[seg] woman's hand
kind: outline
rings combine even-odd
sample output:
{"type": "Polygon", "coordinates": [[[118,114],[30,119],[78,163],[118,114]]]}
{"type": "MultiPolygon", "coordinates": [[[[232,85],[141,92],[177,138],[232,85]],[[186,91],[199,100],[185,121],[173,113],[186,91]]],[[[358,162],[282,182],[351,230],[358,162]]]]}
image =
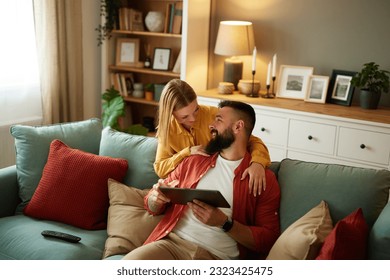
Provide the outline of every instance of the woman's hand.
{"type": "Polygon", "coordinates": [[[190,151],[191,155],[195,155],[197,154],[205,156],[209,156],[210,155],[206,153],[203,146],[201,145],[197,145],[199,146],[194,146],[190,147],[190,151]]]}
{"type": "Polygon", "coordinates": [[[260,195],[262,191],[266,189],[266,184],[265,171],[264,167],[260,164],[255,162],[252,162],[250,166],[244,171],[241,180],[242,180],[247,176],[249,175],[249,193],[253,193],[254,196],[260,195]]]}

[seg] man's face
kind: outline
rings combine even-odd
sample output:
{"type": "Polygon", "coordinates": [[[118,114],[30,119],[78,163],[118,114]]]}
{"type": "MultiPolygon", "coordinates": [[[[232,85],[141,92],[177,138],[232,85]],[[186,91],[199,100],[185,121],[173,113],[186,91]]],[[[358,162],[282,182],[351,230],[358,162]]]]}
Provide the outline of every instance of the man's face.
{"type": "Polygon", "coordinates": [[[231,145],[235,140],[235,136],[232,127],[233,124],[230,116],[232,112],[230,112],[231,108],[227,107],[223,107],[225,108],[221,108],[216,116],[215,120],[210,126],[210,131],[212,138],[207,145],[205,149],[208,154],[212,154],[223,150],[231,146],[231,145]]]}

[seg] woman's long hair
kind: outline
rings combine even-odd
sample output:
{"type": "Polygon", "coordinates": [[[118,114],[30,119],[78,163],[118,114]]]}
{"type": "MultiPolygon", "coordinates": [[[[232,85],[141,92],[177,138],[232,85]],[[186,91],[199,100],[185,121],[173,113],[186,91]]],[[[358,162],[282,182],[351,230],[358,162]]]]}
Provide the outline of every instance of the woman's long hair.
{"type": "Polygon", "coordinates": [[[187,106],[197,98],[196,94],[192,87],[187,83],[179,79],[172,79],[167,83],[162,92],[159,103],[158,114],[157,136],[160,140],[163,145],[166,146],[168,145],[168,136],[170,132],[170,126],[173,115],[173,112],[187,106]]]}

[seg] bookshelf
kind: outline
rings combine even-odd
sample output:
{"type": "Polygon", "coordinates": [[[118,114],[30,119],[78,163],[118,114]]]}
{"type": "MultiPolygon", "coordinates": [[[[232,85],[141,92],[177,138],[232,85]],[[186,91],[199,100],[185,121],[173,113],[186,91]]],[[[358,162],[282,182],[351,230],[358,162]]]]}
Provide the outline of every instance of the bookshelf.
{"type": "MultiPolygon", "coordinates": [[[[205,90],[207,86],[208,37],[211,0],[145,0],[141,1],[129,0],[127,7],[142,14],[143,30],[137,25],[137,30],[126,30],[118,28],[111,32],[112,37],[102,45],[102,92],[114,84],[113,79],[118,79],[116,86],[120,85],[121,75],[132,76],[132,82],[147,85],[156,85],[160,90],[165,83],[174,78],[179,78],[187,81],[197,90],[205,90]],[[145,18],[149,11],[157,11],[165,14],[173,6],[179,6],[182,10],[179,32],[171,30],[167,27],[167,21],[164,22],[164,30],[160,32],[150,32],[145,25],[145,18]],[[117,42],[119,38],[130,38],[139,40],[139,49],[138,62],[127,66],[117,64],[117,42]],[[154,51],[156,48],[170,51],[168,66],[167,70],[153,70],[154,51]],[[145,68],[143,63],[149,55],[151,59],[151,68],[145,68]],[[175,67],[176,63],[180,64],[179,72],[175,67]]],[[[158,106],[158,98],[151,100],[131,96],[131,91],[123,92],[126,105],[126,120],[124,125],[142,123],[145,117],[156,117],[158,106]]]]}

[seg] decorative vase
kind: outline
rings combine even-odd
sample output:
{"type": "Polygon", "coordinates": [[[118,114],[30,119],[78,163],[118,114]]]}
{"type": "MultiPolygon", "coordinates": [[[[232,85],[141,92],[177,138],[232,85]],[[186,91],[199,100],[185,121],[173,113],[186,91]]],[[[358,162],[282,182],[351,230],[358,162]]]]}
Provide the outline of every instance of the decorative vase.
{"type": "Polygon", "coordinates": [[[360,107],[366,109],[377,109],[380,100],[381,94],[381,92],[374,92],[367,90],[361,90],[360,93],[360,107]]]}
{"type": "Polygon", "coordinates": [[[158,11],[149,11],[145,18],[145,24],[148,30],[152,32],[161,32],[165,29],[164,28],[165,17],[163,13],[158,11]]]}

